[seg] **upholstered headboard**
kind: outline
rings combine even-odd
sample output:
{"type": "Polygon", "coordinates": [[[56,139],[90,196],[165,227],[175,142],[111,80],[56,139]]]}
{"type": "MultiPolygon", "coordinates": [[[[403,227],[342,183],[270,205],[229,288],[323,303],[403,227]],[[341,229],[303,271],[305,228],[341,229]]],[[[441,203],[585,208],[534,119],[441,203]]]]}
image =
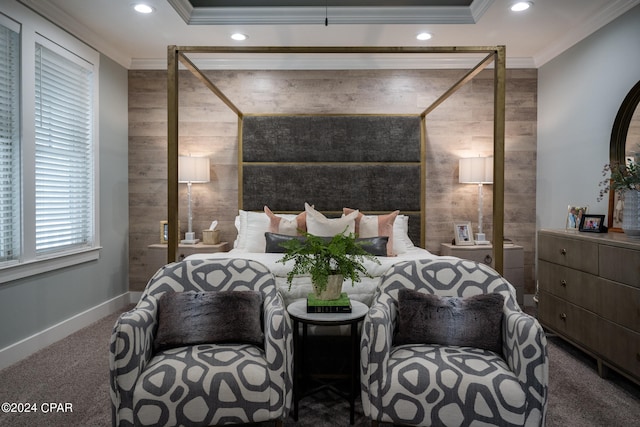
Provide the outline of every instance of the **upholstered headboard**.
{"type": "Polygon", "coordinates": [[[423,245],[424,146],[423,125],[419,116],[395,115],[246,115],[241,120],[239,164],[239,206],[245,210],[262,210],[266,204],[274,211],[296,213],[303,211],[305,201],[329,216],[341,214],[343,206],[357,209],[366,214],[382,214],[398,209],[409,218],[409,235],[414,243],[423,245]]]}

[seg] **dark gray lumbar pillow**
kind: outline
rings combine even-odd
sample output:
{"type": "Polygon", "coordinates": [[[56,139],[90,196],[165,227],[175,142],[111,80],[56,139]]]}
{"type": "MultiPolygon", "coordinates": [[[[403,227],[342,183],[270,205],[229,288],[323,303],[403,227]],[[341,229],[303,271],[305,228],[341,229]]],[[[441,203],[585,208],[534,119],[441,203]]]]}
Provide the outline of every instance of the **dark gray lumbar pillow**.
{"type": "Polygon", "coordinates": [[[266,242],[265,253],[285,253],[285,248],[281,244],[294,239],[304,242],[307,239],[303,236],[293,236],[281,234],[277,233],[265,232],[265,238],[266,242]]]}
{"type": "Polygon", "coordinates": [[[436,344],[474,347],[493,351],[502,355],[502,332],[501,328],[503,313],[504,296],[498,293],[482,294],[465,298],[453,297],[441,297],[408,289],[401,289],[398,296],[398,330],[394,339],[394,345],[411,344],[436,344]]]}
{"type": "MultiPolygon", "coordinates": [[[[374,256],[387,256],[387,250],[388,236],[375,236],[377,237],[363,238],[357,238],[356,242],[360,244],[363,250],[374,256]]],[[[303,236],[293,236],[269,232],[265,232],[266,245],[265,250],[266,253],[285,253],[285,248],[281,244],[290,240],[296,239],[303,243],[307,239],[303,236]]],[[[332,237],[323,237],[323,240],[330,241],[332,237]]]]}
{"type": "Polygon", "coordinates": [[[262,305],[262,296],[260,292],[254,291],[220,291],[218,292],[167,292],[160,299],[158,303],[158,327],[153,347],[156,352],[175,347],[208,343],[246,343],[263,346],[263,335],[261,323],[262,305]]]}

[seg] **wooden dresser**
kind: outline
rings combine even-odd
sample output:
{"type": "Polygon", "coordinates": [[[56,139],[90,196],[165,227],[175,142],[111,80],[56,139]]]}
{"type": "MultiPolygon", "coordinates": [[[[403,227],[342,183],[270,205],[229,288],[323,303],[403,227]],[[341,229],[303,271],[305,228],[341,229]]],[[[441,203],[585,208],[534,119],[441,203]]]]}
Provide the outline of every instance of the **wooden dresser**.
{"type": "Polygon", "coordinates": [[[538,280],[539,294],[538,319],[542,325],[596,358],[600,376],[606,376],[606,369],[610,367],[640,385],[640,239],[633,239],[621,233],[591,233],[564,231],[541,230],[538,234],[538,280]]]}

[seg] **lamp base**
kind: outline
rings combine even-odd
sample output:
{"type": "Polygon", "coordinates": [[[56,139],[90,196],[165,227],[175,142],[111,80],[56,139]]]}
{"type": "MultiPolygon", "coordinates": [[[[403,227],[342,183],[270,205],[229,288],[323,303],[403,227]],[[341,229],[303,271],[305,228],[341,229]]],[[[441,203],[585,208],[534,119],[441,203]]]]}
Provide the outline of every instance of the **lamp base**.
{"type": "Polygon", "coordinates": [[[485,233],[476,233],[475,238],[475,242],[473,242],[477,245],[488,245],[492,243],[486,239],[486,237],[485,233]]]}
{"type": "Polygon", "coordinates": [[[188,232],[186,233],[185,234],[185,239],[180,241],[180,243],[185,244],[197,244],[200,240],[195,238],[195,233],[193,232],[188,232]]]}

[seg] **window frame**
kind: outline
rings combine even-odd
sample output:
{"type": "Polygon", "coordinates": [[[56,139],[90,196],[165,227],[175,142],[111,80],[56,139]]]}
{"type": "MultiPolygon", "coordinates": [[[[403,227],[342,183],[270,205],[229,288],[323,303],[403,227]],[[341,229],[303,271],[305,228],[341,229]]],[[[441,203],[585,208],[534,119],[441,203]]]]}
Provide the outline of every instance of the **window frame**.
{"type": "Polygon", "coordinates": [[[15,260],[0,263],[0,284],[59,269],[97,260],[100,254],[99,187],[99,66],[100,53],[45,19],[14,2],[0,6],[0,14],[19,25],[20,29],[20,109],[21,121],[20,125],[21,219],[21,252],[15,260]],[[93,179],[92,195],[93,199],[93,240],[91,246],[69,250],[59,250],[40,255],[36,255],[35,236],[35,227],[26,225],[35,223],[35,60],[36,42],[73,60],[91,64],[93,79],[92,129],[93,179]]]}

